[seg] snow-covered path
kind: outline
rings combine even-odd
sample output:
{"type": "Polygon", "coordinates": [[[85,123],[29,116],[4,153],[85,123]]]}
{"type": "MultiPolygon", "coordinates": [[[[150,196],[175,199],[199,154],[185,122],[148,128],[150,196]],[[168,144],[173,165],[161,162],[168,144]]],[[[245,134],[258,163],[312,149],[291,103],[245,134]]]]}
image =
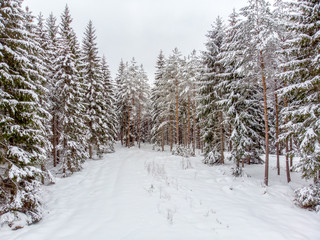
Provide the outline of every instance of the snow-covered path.
{"type": "Polygon", "coordinates": [[[127,149],[117,145],[116,153],[107,155],[101,160],[88,161],[83,171],[69,178],[59,180],[55,185],[46,187],[47,212],[41,222],[17,231],[12,231],[6,228],[0,228],[0,240],[80,240],[84,239],[101,240],[172,240],[241,239],[248,240],[252,239],[297,240],[320,240],[320,214],[313,213],[296,207],[292,202],[292,190],[304,183],[299,178],[297,174],[293,174],[293,183],[285,184],[285,176],[279,177],[273,174],[268,188],[262,187],[263,166],[248,166],[245,171],[251,176],[235,179],[230,174],[230,165],[214,167],[209,167],[202,164],[200,157],[187,159],[170,155],[168,152],[163,153],[152,151],[150,146],[145,146],[141,149],[135,148],[127,149]]]}

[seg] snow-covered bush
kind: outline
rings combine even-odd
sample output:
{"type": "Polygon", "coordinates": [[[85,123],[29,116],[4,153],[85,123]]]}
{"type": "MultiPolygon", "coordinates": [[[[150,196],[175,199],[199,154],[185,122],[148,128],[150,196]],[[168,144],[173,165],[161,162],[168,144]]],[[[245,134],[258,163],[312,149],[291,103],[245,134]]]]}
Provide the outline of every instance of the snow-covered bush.
{"type": "Polygon", "coordinates": [[[205,157],[203,161],[204,164],[213,165],[217,164],[221,164],[221,154],[217,151],[211,150],[213,151],[208,152],[205,157]]]}
{"type": "Polygon", "coordinates": [[[320,212],[320,183],[318,182],[319,183],[309,185],[309,186],[301,188],[296,190],[295,193],[296,196],[295,201],[300,207],[309,209],[314,210],[318,212],[320,212]]]}
{"type": "Polygon", "coordinates": [[[172,155],[175,155],[185,157],[195,156],[195,155],[191,149],[186,147],[185,147],[178,145],[180,146],[177,146],[175,150],[172,151],[172,155]]]}

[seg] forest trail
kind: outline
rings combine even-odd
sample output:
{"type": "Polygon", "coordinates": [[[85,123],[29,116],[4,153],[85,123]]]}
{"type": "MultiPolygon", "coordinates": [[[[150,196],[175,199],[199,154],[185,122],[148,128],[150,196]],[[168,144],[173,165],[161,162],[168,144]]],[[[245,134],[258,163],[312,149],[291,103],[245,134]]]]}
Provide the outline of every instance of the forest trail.
{"type": "Polygon", "coordinates": [[[150,145],[142,146],[141,150],[136,147],[128,149],[117,144],[115,153],[106,155],[100,160],[86,161],[83,171],[64,179],[58,179],[56,184],[45,188],[46,212],[42,221],[38,223],[17,231],[12,231],[8,229],[0,229],[0,240],[7,240],[117,240],[177,240],[236,239],[250,240],[263,239],[317,240],[320,235],[320,215],[298,208],[292,203],[293,189],[305,183],[299,179],[298,174],[293,174],[293,182],[288,186],[285,182],[285,176],[279,177],[271,174],[270,188],[263,187],[263,166],[248,166],[245,171],[249,176],[235,179],[229,174],[233,163],[228,163],[224,166],[209,167],[201,163],[201,157],[187,159],[181,157],[173,156],[168,152],[157,152],[152,150],[150,145]]]}

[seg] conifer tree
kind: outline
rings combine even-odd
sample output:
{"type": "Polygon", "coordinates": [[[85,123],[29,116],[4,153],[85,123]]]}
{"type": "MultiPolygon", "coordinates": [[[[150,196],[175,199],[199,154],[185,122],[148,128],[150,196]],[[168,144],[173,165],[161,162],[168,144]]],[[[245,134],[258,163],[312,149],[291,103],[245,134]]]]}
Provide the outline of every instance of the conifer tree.
{"type": "Polygon", "coordinates": [[[127,102],[123,97],[122,95],[124,91],[125,85],[125,80],[126,66],[123,61],[122,59],[119,65],[118,72],[115,79],[116,89],[116,113],[118,117],[118,140],[120,140],[122,145],[124,144],[125,129],[125,125],[127,117],[126,111],[127,107],[127,102]]]}
{"type": "Polygon", "coordinates": [[[117,137],[117,126],[118,120],[116,112],[116,102],[114,93],[115,91],[115,87],[111,78],[109,67],[106,61],[105,56],[103,56],[101,62],[101,75],[103,83],[103,91],[104,111],[105,115],[103,119],[104,125],[105,126],[101,129],[105,131],[102,132],[100,138],[103,138],[102,141],[104,145],[104,149],[99,149],[103,152],[114,151],[114,144],[117,137]]]}
{"type": "Polygon", "coordinates": [[[106,139],[108,134],[107,131],[107,126],[105,122],[106,112],[104,89],[104,84],[102,76],[100,64],[100,60],[98,56],[98,52],[96,40],[95,29],[93,28],[92,21],[89,21],[85,33],[82,46],[82,69],[81,71],[84,82],[87,87],[86,94],[86,117],[87,125],[90,131],[90,137],[88,141],[89,156],[92,160],[93,155],[93,151],[96,147],[96,150],[101,151],[108,142],[106,139]]]}
{"type": "Polygon", "coordinates": [[[165,139],[165,127],[166,117],[164,113],[166,109],[165,102],[164,103],[165,97],[165,88],[164,90],[165,84],[164,74],[165,62],[165,58],[162,51],[160,51],[156,64],[156,69],[154,85],[151,92],[152,108],[152,120],[153,124],[152,133],[152,141],[157,147],[161,146],[162,151],[164,151],[165,139]]]}
{"type": "MultiPolygon", "coordinates": [[[[52,114],[51,127],[52,136],[51,134],[52,151],[53,165],[55,168],[59,162],[60,151],[58,149],[59,140],[60,136],[60,119],[59,110],[60,112],[59,97],[61,97],[57,95],[57,91],[56,84],[57,80],[55,77],[56,69],[54,64],[53,64],[56,60],[58,56],[59,45],[58,32],[58,27],[56,24],[56,19],[51,12],[46,21],[46,33],[47,41],[46,52],[47,74],[46,74],[49,93],[48,95],[51,106],[49,108],[49,112],[52,114]]],[[[39,30],[39,34],[43,36],[41,30],[39,30]]]]}
{"type": "Polygon", "coordinates": [[[292,4],[292,29],[296,34],[294,40],[289,40],[286,51],[290,53],[290,61],[283,65],[286,70],[283,75],[284,80],[287,82],[287,86],[282,89],[282,94],[290,100],[289,104],[284,108],[283,113],[285,118],[290,119],[284,127],[289,130],[285,135],[290,135],[295,137],[298,146],[297,153],[301,156],[301,160],[297,167],[302,173],[304,178],[314,178],[316,182],[319,180],[320,164],[319,138],[320,134],[320,124],[319,120],[320,116],[320,110],[319,106],[320,98],[319,88],[320,84],[320,66],[319,61],[320,57],[320,5],[319,1],[304,0],[300,0],[292,4]]]}
{"type": "Polygon", "coordinates": [[[221,46],[225,35],[222,19],[218,16],[212,30],[207,35],[208,39],[206,46],[207,50],[203,54],[203,66],[204,64],[203,77],[201,80],[201,87],[200,91],[201,97],[201,116],[204,122],[203,123],[202,136],[206,145],[205,148],[205,158],[204,162],[208,164],[224,164],[224,138],[223,113],[221,108],[217,103],[221,98],[221,91],[219,85],[219,79],[215,76],[222,71],[222,68],[217,61],[217,57],[221,50],[221,46]]]}
{"type": "Polygon", "coordinates": [[[263,118],[263,113],[260,104],[262,100],[261,95],[261,88],[255,78],[242,70],[246,60],[243,56],[247,39],[242,37],[246,35],[242,31],[246,30],[242,26],[237,13],[234,10],[229,19],[229,26],[226,32],[226,37],[221,48],[221,52],[218,58],[219,63],[224,66],[224,72],[216,75],[220,79],[224,94],[219,102],[223,107],[226,114],[228,123],[232,130],[230,140],[232,145],[230,159],[236,163],[236,167],[233,173],[237,176],[241,175],[242,171],[240,163],[244,166],[244,162],[253,163],[261,163],[262,161],[259,156],[262,150],[263,118]]]}
{"type": "Polygon", "coordinates": [[[0,210],[1,214],[7,214],[8,224],[15,229],[14,221],[25,219],[21,214],[27,215],[26,222],[28,224],[39,221],[42,217],[41,202],[39,195],[40,189],[40,177],[43,173],[39,166],[45,160],[48,143],[45,135],[44,116],[45,114],[40,102],[41,97],[43,93],[41,85],[43,78],[35,69],[31,60],[37,57],[37,52],[38,46],[33,37],[24,24],[30,20],[26,18],[25,12],[21,8],[21,1],[17,0],[5,0],[0,2],[0,41],[1,45],[0,52],[0,128],[1,133],[0,138],[0,210]]]}
{"type": "Polygon", "coordinates": [[[55,70],[54,76],[56,89],[57,102],[58,110],[59,126],[58,128],[60,132],[57,149],[61,152],[60,156],[61,162],[61,169],[63,176],[66,176],[73,172],[78,171],[82,168],[81,166],[87,156],[85,149],[87,142],[87,128],[83,120],[84,105],[83,90],[80,80],[80,76],[76,66],[77,59],[75,54],[73,54],[75,40],[71,25],[72,19],[67,5],[61,17],[61,22],[59,34],[59,45],[58,56],[54,62],[55,70]]]}
{"type": "Polygon", "coordinates": [[[272,15],[269,8],[270,4],[263,0],[249,0],[248,4],[249,5],[241,9],[241,15],[245,18],[241,23],[241,33],[244,47],[242,67],[245,75],[254,79],[254,81],[259,82],[262,87],[264,113],[265,135],[265,184],[268,185],[269,173],[269,133],[267,97],[267,84],[270,80],[269,70],[270,68],[269,64],[273,53],[270,47],[273,41],[274,24],[272,15]]]}

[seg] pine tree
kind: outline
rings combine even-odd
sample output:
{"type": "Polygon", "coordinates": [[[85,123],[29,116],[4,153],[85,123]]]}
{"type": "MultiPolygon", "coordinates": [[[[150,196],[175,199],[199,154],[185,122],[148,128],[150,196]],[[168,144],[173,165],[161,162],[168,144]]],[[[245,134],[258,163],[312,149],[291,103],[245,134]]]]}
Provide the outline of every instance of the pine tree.
{"type": "Polygon", "coordinates": [[[295,136],[298,147],[297,151],[301,158],[300,162],[297,166],[297,169],[302,172],[304,178],[314,178],[315,181],[319,180],[320,164],[319,138],[320,134],[320,124],[319,120],[320,116],[320,95],[319,91],[320,81],[320,66],[319,61],[320,57],[320,5],[319,1],[304,0],[300,0],[292,4],[293,9],[292,20],[293,20],[292,29],[297,34],[293,41],[288,41],[288,45],[286,51],[290,53],[290,61],[283,65],[286,69],[283,78],[287,83],[287,87],[282,88],[282,92],[290,101],[288,106],[284,108],[283,113],[285,117],[289,120],[285,126],[288,130],[287,135],[295,136]]]}
{"type": "Polygon", "coordinates": [[[127,101],[123,98],[122,94],[124,93],[125,84],[125,80],[126,66],[123,62],[123,60],[121,60],[116,78],[115,77],[116,89],[116,113],[118,117],[118,139],[120,139],[122,146],[124,143],[125,129],[125,125],[127,117],[126,111],[127,107],[127,105],[126,107],[127,101]]]}
{"type": "Polygon", "coordinates": [[[104,121],[103,134],[100,138],[104,138],[102,142],[104,143],[104,147],[103,152],[114,151],[114,147],[113,146],[117,137],[117,126],[118,120],[116,112],[116,102],[114,93],[115,91],[115,87],[111,78],[109,67],[104,56],[103,55],[101,62],[101,75],[104,87],[103,89],[104,109],[105,116],[102,120],[104,121]]]}
{"type": "MultiPolygon", "coordinates": [[[[53,165],[55,168],[59,162],[60,151],[58,149],[58,145],[60,136],[59,121],[60,123],[59,114],[60,107],[59,102],[59,97],[57,93],[56,84],[57,80],[55,76],[56,71],[54,63],[58,56],[59,45],[58,32],[58,27],[56,24],[56,19],[51,12],[46,21],[46,27],[47,47],[45,48],[46,52],[47,73],[46,75],[48,82],[47,81],[49,92],[49,101],[51,105],[48,109],[52,116],[51,125],[52,136],[51,134],[52,151],[53,165]]],[[[41,30],[39,30],[39,34],[43,35],[41,30]]]]}
{"type": "Polygon", "coordinates": [[[156,64],[156,69],[154,85],[151,92],[152,108],[152,120],[153,124],[152,133],[152,141],[157,147],[161,146],[162,151],[164,151],[165,139],[165,125],[166,117],[164,113],[166,109],[164,101],[165,97],[164,93],[166,92],[164,88],[165,84],[164,74],[165,62],[165,58],[162,51],[160,51],[156,64]]]}
{"type": "Polygon", "coordinates": [[[98,52],[96,40],[95,29],[93,28],[92,21],[89,21],[85,33],[82,46],[82,75],[84,82],[87,87],[86,98],[87,109],[86,110],[86,117],[87,125],[90,131],[90,137],[88,142],[89,156],[92,160],[93,154],[93,150],[96,149],[99,153],[108,143],[107,139],[108,137],[107,129],[107,124],[105,123],[106,111],[104,89],[104,80],[101,75],[100,60],[98,56],[98,52]]]}
{"type": "Polygon", "coordinates": [[[1,167],[0,174],[0,213],[11,215],[2,219],[8,219],[10,227],[17,228],[22,226],[15,226],[13,222],[20,219],[24,213],[27,217],[27,224],[38,221],[42,218],[41,201],[39,195],[40,189],[40,177],[43,173],[38,166],[46,159],[47,143],[45,135],[45,126],[43,125],[44,111],[40,102],[42,92],[40,83],[43,78],[35,69],[31,60],[33,57],[37,57],[37,51],[38,47],[32,36],[24,24],[28,20],[24,12],[21,8],[21,1],[17,0],[5,0],[0,2],[0,37],[1,41],[0,56],[0,126],[1,130],[0,141],[0,163],[1,167]]]}
{"type": "Polygon", "coordinates": [[[146,140],[148,138],[149,130],[144,128],[148,127],[147,121],[148,115],[149,117],[148,107],[150,100],[150,88],[148,84],[148,79],[143,67],[141,64],[138,70],[137,81],[137,89],[136,98],[135,102],[136,102],[137,117],[136,124],[137,128],[136,133],[137,131],[137,137],[136,137],[138,144],[139,149],[142,140],[146,140]]]}
{"type": "Polygon", "coordinates": [[[181,88],[180,87],[180,82],[182,77],[181,66],[182,62],[181,55],[180,51],[176,48],[175,48],[172,53],[167,59],[165,68],[164,77],[167,82],[166,87],[166,91],[165,95],[167,100],[166,100],[169,111],[168,115],[170,123],[175,123],[169,125],[170,131],[170,148],[172,151],[173,142],[174,144],[174,140],[176,144],[176,152],[180,151],[179,123],[179,97],[181,88]],[[174,139],[174,129],[175,130],[175,141],[174,139]],[[174,117],[173,115],[174,112],[174,117]]]}
{"type": "Polygon", "coordinates": [[[270,80],[269,72],[270,67],[268,64],[272,58],[273,51],[270,47],[273,41],[274,26],[273,17],[268,6],[271,5],[264,0],[249,0],[248,4],[249,5],[241,9],[241,15],[245,18],[241,23],[241,30],[244,48],[242,67],[245,75],[252,78],[262,86],[262,90],[264,106],[265,141],[265,177],[264,181],[266,185],[268,185],[269,173],[269,131],[267,97],[267,84],[270,80]]]}
{"type": "Polygon", "coordinates": [[[61,169],[63,176],[66,176],[81,169],[81,165],[87,157],[87,154],[85,150],[87,143],[87,129],[83,119],[84,105],[82,86],[80,80],[80,76],[76,67],[77,58],[73,53],[75,40],[71,26],[72,19],[67,5],[62,15],[61,19],[58,56],[54,63],[55,68],[54,70],[55,74],[54,75],[56,91],[58,111],[59,124],[58,128],[60,132],[57,149],[60,151],[61,169]]]}
{"type": "Polygon", "coordinates": [[[226,32],[226,37],[221,48],[221,52],[218,57],[219,63],[224,66],[224,72],[217,75],[221,82],[220,86],[222,86],[224,94],[219,102],[223,107],[227,117],[226,119],[232,130],[230,140],[232,145],[230,159],[236,163],[236,169],[233,171],[236,176],[241,175],[242,170],[240,165],[241,161],[243,167],[245,161],[249,163],[261,163],[262,161],[259,156],[262,149],[263,117],[263,113],[260,104],[262,100],[261,92],[262,90],[255,77],[244,71],[244,64],[246,64],[246,59],[243,58],[243,53],[245,50],[247,39],[243,38],[245,29],[242,26],[237,14],[234,10],[229,19],[229,26],[226,32]]]}
{"type": "Polygon", "coordinates": [[[203,77],[201,80],[201,87],[200,91],[201,97],[201,116],[204,121],[202,128],[202,137],[206,145],[205,150],[205,158],[204,163],[209,164],[224,164],[224,137],[223,114],[221,107],[217,103],[221,97],[221,93],[219,85],[219,79],[215,76],[223,70],[217,61],[218,54],[220,53],[223,40],[225,36],[224,27],[221,18],[218,16],[212,30],[207,35],[208,39],[206,46],[206,50],[203,54],[203,66],[204,64],[203,77]]]}

